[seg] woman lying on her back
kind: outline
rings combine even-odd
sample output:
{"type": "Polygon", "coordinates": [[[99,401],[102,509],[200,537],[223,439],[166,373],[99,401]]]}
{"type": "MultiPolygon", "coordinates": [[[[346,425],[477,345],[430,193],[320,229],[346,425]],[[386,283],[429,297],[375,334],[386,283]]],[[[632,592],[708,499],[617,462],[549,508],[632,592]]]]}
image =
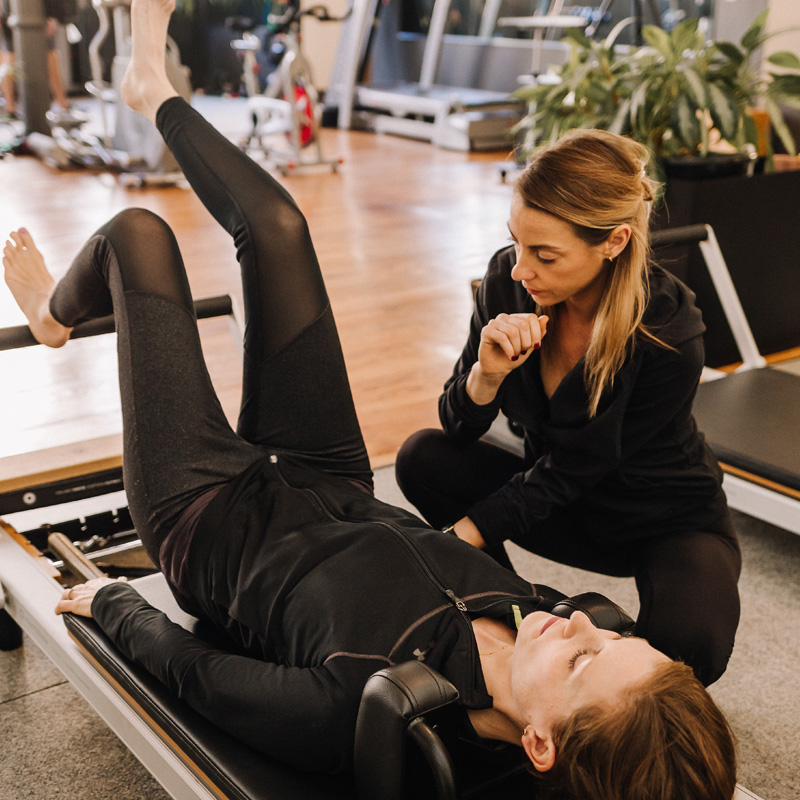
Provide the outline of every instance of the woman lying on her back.
{"type": "Polygon", "coordinates": [[[393,663],[420,658],[450,680],[460,692],[459,735],[479,746],[483,738],[520,745],[537,771],[560,775],[579,798],[731,798],[735,784],[735,751],[726,721],[687,666],[669,660],[644,640],[597,629],[577,611],[569,620],[548,614],[554,600],[480,551],[373,497],[371,471],[356,417],[334,322],[305,221],[286,191],[177,96],[162,71],[166,31],[174,0],[133,0],[133,59],[123,88],[127,103],[155,121],[196,193],[237,244],[247,314],[242,406],[237,434],[229,428],[205,369],[185,270],[172,231],[147,210],[125,210],[96,232],[56,286],[27,230],[13,231],[3,253],[6,280],[40,342],[60,347],[74,324],[113,311],[116,318],[123,414],[125,483],[131,512],[141,538],[185,610],[210,622],[230,639],[230,651],[216,649],[168,620],[125,582],[98,579],[65,592],[56,610],[92,616],[123,653],[142,665],[205,717],[258,750],[301,768],[334,772],[352,769],[355,721],[364,684],[372,673],[393,663]]]}

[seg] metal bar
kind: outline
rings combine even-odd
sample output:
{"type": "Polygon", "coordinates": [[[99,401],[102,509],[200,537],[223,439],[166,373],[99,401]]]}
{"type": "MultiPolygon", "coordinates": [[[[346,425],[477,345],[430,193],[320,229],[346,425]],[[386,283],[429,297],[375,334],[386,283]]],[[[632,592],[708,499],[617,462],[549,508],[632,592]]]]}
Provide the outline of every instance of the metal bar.
{"type": "Polygon", "coordinates": [[[428,91],[435,83],[440,61],[442,46],[450,9],[451,0],[435,0],[424,47],[419,84],[421,91],[428,91]]]}
{"type": "Polygon", "coordinates": [[[91,561],[62,533],[55,532],[48,535],[48,546],[53,553],[59,555],[75,576],[85,581],[100,577],[106,577],[104,573],[91,561]]]}
{"type": "MultiPolygon", "coordinates": [[[[197,300],[194,304],[197,319],[204,319],[233,314],[232,300],[228,294],[214,297],[197,300]]],[[[0,351],[38,345],[39,343],[32,335],[27,324],[0,329],[0,351]]],[[[70,339],[76,339],[111,333],[115,330],[113,314],[79,324],[73,329],[70,339]]]]}
{"type": "Polygon", "coordinates": [[[706,225],[699,224],[660,230],[656,231],[651,234],[651,247],[654,249],[660,249],[666,247],[693,244],[698,244],[708,239],[708,230],[706,225]]]}
{"type": "Polygon", "coordinates": [[[750,369],[764,367],[767,363],[759,351],[714,232],[711,226],[705,226],[707,231],[707,239],[699,243],[700,248],[738,348],[743,362],[741,369],[750,369]]]}

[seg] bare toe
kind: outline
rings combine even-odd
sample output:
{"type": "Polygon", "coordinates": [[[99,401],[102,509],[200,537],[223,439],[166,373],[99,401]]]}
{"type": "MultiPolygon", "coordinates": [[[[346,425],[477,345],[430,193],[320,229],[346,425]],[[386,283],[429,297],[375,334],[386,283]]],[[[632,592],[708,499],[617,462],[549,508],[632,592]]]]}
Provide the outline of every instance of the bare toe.
{"type": "Polygon", "coordinates": [[[32,332],[37,341],[52,347],[61,347],[69,338],[71,329],[60,324],[52,316],[49,309],[50,298],[55,288],[55,281],[47,269],[42,256],[29,232],[25,228],[12,232],[3,250],[4,278],[13,296],[27,319],[32,332]]]}

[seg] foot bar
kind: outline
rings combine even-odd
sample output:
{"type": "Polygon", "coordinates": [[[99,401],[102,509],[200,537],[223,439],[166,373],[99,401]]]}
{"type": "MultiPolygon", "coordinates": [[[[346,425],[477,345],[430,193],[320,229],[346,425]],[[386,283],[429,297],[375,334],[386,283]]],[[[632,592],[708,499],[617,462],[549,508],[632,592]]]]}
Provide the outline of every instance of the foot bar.
{"type": "MultiPolygon", "coordinates": [[[[216,296],[195,301],[195,312],[198,319],[204,319],[222,316],[236,316],[232,300],[229,295],[216,296]]],[[[39,343],[32,335],[27,324],[0,329],[0,351],[38,345],[39,343]]],[[[73,330],[70,339],[76,339],[115,332],[115,326],[113,314],[77,325],[73,330]]]]}

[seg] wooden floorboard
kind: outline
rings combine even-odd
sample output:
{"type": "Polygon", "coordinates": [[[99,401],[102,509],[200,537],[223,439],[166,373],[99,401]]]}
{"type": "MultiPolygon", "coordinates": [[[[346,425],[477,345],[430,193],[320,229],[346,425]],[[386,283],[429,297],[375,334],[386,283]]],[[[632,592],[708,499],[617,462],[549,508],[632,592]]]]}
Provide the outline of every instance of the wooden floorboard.
{"type": "MultiPolygon", "coordinates": [[[[381,135],[325,130],[326,151],[342,155],[344,162],[337,174],[315,173],[279,178],[296,199],[308,220],[336,316],[356,405],[373,466],[391,463],[403,439],[422,426],[437,425],[436,399],[464,343],[471,309],[470,280],[482,274],[490,254],[507,242],[506,224],[511,188],[500,181],[497,165],[507,154],[469,154],[438,149],[426,143],[381,135]]],[[[195,297],[230,293],[241,298],[233,245],[188,188],[124,189],[112,176],[83,171],[60,172],[28,156],[0,160],[0,218],[6,232],[23,225],[31,231],[55,275],[62,274],[83,242],[115,212],[131,206],[145,207],[162,215],[175,229],[195,297]]],[[[38,347],[0,353],[0,420],[0,459],[114,434],[120,426],[113,336],[73,342],[57,352],[38,347]]],[[[240,379],[236,353],[224,322],[202,323],[209,367],[230,419],[235,419],[240,379]]],[[[24,322],[4,284],[0,289],[0,327],[24,322]]]]}

